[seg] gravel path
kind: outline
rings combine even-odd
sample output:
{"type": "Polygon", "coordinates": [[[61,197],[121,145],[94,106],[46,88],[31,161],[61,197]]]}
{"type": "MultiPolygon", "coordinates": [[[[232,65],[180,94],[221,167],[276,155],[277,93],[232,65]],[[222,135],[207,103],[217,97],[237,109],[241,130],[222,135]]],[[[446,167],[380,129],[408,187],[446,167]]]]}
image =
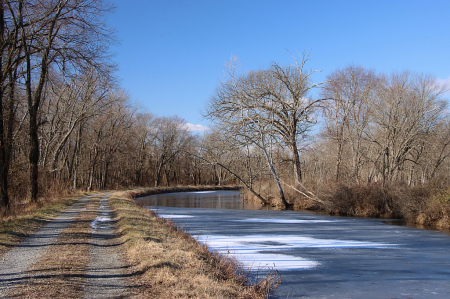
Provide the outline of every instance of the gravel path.
{"type": "Polygon", "coordinates": [[[34,263],[38,260],[38,259],[45,251],[49,245],[53,244],[61,232],[69,226],[80,211],[87,203],[90,197],[95,195],[91,195],[81,199],[48,224],[42,229],[33,235],[25,239],[22,243],[12,250],[6,253],[0,260],[0,297],[4,297],[16,284],[20,284],[32,275],[26,271],[34,263]]]}
{"type": "MultiPolygon", "coordinates": [[[[111,298],[124,297],[126,288],[123,275],[124,269],[120,259],[120,255],[117,246],[118,242],[114,237],[114,228],[113,213],[108,203],[109,194],[101,199],[96,220],[91,223],[92,231],[92,236],[90,240],[89,255],[89,262],[85,275],[87,283],[84,288],[85,293],[84,298],[111,298]]],[[[27,283],[27,280],[33,278],[34,272],[30,270],[32,267],[56,241],[63,230],[67,228],[82,211],[86,210],[86,205],[91,197],[98,196],[98,194],[82,198],[57,217],[34,235],[27,238],[18,246],[5,254],[0,260],[0,297],[4,299],[17,286],[27,283]]],[[[38,299],[40,294],[35,294],[38,299]]]]}
{"type": "Polygon", "coordinates": [[[91,245],[89,250],[90,254],[89,263],[86,274],[88,283],[85,288],[85,293],[84,298],[111,298],[124,297],[126,290],[123,273],[124,271],[124,266],[120,259],[120,255],[117,249],[118,241],[114,233],[114,216],[108,201],[108,195],[101,199],[97,218],[91,225],[93,229],[91,245]]]}

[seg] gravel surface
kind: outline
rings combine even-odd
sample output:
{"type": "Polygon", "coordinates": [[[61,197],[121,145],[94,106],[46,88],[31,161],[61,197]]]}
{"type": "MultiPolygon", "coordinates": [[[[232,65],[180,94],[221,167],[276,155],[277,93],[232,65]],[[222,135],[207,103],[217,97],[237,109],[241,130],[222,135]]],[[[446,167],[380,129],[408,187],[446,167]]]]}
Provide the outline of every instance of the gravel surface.
{"type": "Polygon", "coordinates": [[[114,216],[108,201],[108,195],[101,199],[97,219],[90,225],[93,229],[91,243],[89,251],[90,253],[89,263],[86,274],[88,283],[85,288],[85,293],[84,298],[111,298],[124,297],[126,290],[124,279],[124,266],[120,259],[120,255],[117,249],[119,244],[114,231],[114,216]]]}
{"type": "Polygon", "coordinates": [[[61,232],[69,226],[80,211],[87,203],[92,195],[81,199],[74,204],[39,231],[32,236],[25,239],[22,243],[12,250],[6,253],[0,260],[0,297],[4,297],[15,285],[21,283],[33,275],[26,271],[29,267],[33,265],[49,246],[55,242],[61,232]]]}
{"type": "MultiPolygon", "coordinates": [[[[120,261],[119,245],[115,238],[114,229],[113,213],[108,203],[109,194],[101,199],[96,220],[91,223],[92,235],[89,244],[89,261],[85,276],[87,282],[84,288],[84,298],[112,298],[123,297],[126,291],[123,265],[120,261]]],[[[76,217],[85,210],[89,199],[99,194],[82,198],[57,217],[42,229],[33,235],[27,238],[18,246],[5,254],[0,260],[0,298],[8,297],[9,293],[16,287],[27,283],[36,273],[30,269],[40,260],[51,246],[55,244],[61,232],[71,225],[76,217]]],[[[39,299],[39,294],[34,295],[39,299]]]]}

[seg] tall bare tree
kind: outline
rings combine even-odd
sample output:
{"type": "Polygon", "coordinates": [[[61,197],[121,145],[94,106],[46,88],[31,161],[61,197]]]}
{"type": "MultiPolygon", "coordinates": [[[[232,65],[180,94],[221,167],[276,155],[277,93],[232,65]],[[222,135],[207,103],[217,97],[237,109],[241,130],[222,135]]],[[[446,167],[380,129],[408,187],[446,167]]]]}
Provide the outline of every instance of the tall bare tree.
{"type": "Polygon", "coordinates": [[[155,158],[155,186],[160,186],[163,171],[168,168],[180,152],[185,149],[191,138],[190,133],[185,128],[185,121],[177,116],[171,117],[161,117],[156,120],[152,134],[154,134],[154,149],[153,153],[155,158]]]}
{"type": "MultiPolygon", "coordinates": [[[[315,71],[306,72],[305,66],[309,56],[303,55],[301,62],[295,61],[295,65],[281,66],[275,63],[267,70],[252,71],[244,75],[238,75],[236,69],[236,60],[232,60],[226,68],[228,79],[222,82],[212,97],[206,109],[205,116],[229,130],[231,136],[243,136],[242,143],[249,143],[261,149],[265,157],[270,170],[278,187],[280,196],[284,204],[287,205],[279,178],[273,166],[269,148],[273,146],[274,142],[278,144],[284,143],[291,152],[295,183],[305,189],[301,182],[302,176],[298,145],[302,138],[306,136],[308,129],[315,123],[314,114],[317,105],[324,99],[313,99],[308,97],[311,90],[323,83],[315,84],[311,82],[310,77],[315,71]]],[[[315,197],[307,190],[303,195],[315,197]]]]}
{"type": "Polygon", "coordinates": [[[28,108],[30,148],[29,160],[30,164],[30,179],[31,185],[30,196],[33,201],[37,200],[38,193],[39,153],[38,124],[38,116],[48,78],[49,69],[53,65],[58,66],[62,73],[70,72],[78,68],[95,67],[99,70],[104,70],[108,62],[106,51],[112,40],[110,33],[104,22],[105,14],[111,9],[100,0],[51,0],[31,1],[19,0],[17,1],[8,1],[8,7],[13,19],[17,23],[16,27],[20,28],[20,41],[24,54],[25,68],[24,77],[28,108]]]}
{"type": "Polygon", "coordinates": [[[42,163],[45,167],[47,160],[50,160],[50,171],[57,174],[61,168],[58,165],[61,152],[76,128],[82,123],[85,123],[87,119],[97,116],[105,111],[118,99],[110,95],[115,86],[100,75],[95,70],[91,69],[86,73],[80,73],[68,78],[63,78],[61,81],[54,77],[50,78],[46,92],[46,97],[47,101],[43,104],[41,134],[43,146],[42,163]],[[47,158],[48,154],[52,156],[47,158]]]}
{"type": "Polygon", "coordinates": [[[389,77],[385,77],[379,87],[376,98],[368,103],[372,112],[372,124],[367,132],[367,137],[377,148],[378,159],[384,183],[398,178],[405,162],[411,160],[409,156],[414,149],[421,146],[435,126],[439,123],[442,118],[446,103],[442,98],[443,90],[434,77],[406,72],[401,73],[394,73],[389,77]]]}
{"type": "Polygon", "coordinates": [[[20,29],[19,24],[15,21],[8,8],[10,1],[1,0],[0,3],[0,165],[0,206],[8,207],[10,202],[8,188],[8,177],[11,160],[11,156],[13,144],[13,134],[17,104],[16,95],[16,82],[18,74],[18,68],[23,59],[22,50],[19,40],[20,29]]]}
{"type": "Polygon", "coordinates": [[[363,147],[364,143],[364,134],[368,128],[371,114],[370,109],[370,103],[375,96],[378,78],[373,70],[367,70],[359,66],[350,66],[342,70],[337,70],[327,77],[327,82],[322,88],[322,97],[333,99],[324,104],[324,114],[326,121],[326,137],[334,140],[337,148],[336,159],[336,181],[340,181],[343,175],[344,153],[346,147],[349,147],[351,152],[351,171],[349,179],[359,181],[359,171],[362,164],[365,150],[363,147]]]}

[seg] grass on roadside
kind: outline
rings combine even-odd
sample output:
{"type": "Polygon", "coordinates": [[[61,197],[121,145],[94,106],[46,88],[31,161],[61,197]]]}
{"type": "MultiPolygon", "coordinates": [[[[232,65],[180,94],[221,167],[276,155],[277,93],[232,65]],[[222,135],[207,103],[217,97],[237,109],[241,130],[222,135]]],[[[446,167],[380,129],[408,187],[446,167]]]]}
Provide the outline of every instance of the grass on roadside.
{"type": "Polygon", "coordinates": [[[275,275],[269,277],[254,284],[240,271],[239,263],[227,257],[210,251],[187,234],[178,229],[167,220],[156,217],[154,213],[135,204],[131,198],[133,196],[131,192],[114,193],[110,198],[110,203],[115,211],[118,222],[118,229],[126,249],[128,264],[132,265],[129,270],[131,274],[135,297],[182,298],[266,298],[271,290],[276,287],[279,282],[279,277],[275,275]]]}

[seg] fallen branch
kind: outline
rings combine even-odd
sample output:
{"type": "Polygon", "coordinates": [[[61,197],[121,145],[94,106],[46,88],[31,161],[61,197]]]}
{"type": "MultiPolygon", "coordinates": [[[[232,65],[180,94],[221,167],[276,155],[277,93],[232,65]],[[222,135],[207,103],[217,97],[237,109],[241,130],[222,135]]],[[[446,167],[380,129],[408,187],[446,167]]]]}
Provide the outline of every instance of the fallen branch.
{"type": "Polygon", "coordinates": [[[288,184],[280,179],[280,182],[289,187],[293,189],[301,194],[306,197],[312,200],[322,204],[326,204],[325,202],[321,200],[314,194],[308,190],[306,188],[302,183],[298,182],[299,185],[304,189],[305,189],[305,192],[301,191],[294,187],[288,184]],[[309,195],[304,192],[311,194],[309,195]]]}

